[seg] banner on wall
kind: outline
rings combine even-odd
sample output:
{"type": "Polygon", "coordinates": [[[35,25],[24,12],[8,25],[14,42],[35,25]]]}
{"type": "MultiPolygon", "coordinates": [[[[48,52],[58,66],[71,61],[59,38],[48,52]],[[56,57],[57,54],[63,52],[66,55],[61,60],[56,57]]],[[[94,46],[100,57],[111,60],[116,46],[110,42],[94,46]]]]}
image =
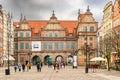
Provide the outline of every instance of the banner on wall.
{"type": "Polygon", "coordinates": [[[32,51],[41,51],[41,41],[32,41],[32,51]]]}

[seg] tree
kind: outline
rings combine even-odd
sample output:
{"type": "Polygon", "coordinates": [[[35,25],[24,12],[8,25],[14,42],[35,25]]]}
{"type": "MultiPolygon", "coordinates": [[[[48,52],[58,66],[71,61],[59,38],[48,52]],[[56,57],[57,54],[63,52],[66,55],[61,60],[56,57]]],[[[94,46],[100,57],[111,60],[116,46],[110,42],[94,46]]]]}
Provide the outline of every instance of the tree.
{"type": "Polygon", "coordinates": [[[107,60],[107,68],[109,72],[110,70],[110,62],[111,58],[112,46],[112,42],[113,38],[112,40],[112,35],[109,33],[104,36],[104,37],[100,42],[101,48],[100,46],[100,51],[104,56],[107,60]]]}

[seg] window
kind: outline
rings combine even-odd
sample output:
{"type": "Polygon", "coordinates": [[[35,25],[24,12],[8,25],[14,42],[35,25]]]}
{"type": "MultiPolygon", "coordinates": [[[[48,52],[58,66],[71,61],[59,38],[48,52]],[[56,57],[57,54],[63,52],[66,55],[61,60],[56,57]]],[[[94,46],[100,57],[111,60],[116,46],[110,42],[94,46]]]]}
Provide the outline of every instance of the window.
{"type": "Polygon", "coordinates": [[[83,32],[87,32],[87,27],[85,27],[87,26],[83,27],[83,32]]]}
{"type": "Polygon", "coordinates": [[[60,49],[63,50],[64,48],[64,43],[62,41],[60,44],[60,49]]]}
{"type": "Polygon", "coordinates": [[[14,47],[16,48],[14,49],[18,49],[18,43],[15,43],[14,47]]]}
{"type": "Polygon", "coordinates": [[[50,32],[49,35],[49,37],[52,37],[52,32],[50,32]]]}
{"type": "Polygon", "coordinates": [[[55,43],[55,47],[54,45],[56,51],[58,48],[58,43],[55,43]]]}
{"type": "Polygon", "coordinates": [[[27,31],[26,33],[26,37],[29,37],[29,33],[27,31]]]}
{"type": "Polygon", "coordinates": [[[94,27],[92,25],[90,28],[90,32],[94,32],[94,27]]]}
{"type": "Polygon", "coordinates": [[[66,44],[66,49],[70,49],[70,43],[68,41],[66,44]]]}
{"type": "Polygon", "coordinates": [[[32,46],[35,48],[39,48],[39,44],[36,43],[32,46]]]}
{"type": "Polygon", "coordinates": [[[35,37],[38,37],[38,33],[35,33],[35,37]]]}
{"type": "Polygon", "coordinates": [[[92,42],[91,44],[90,42],[90,46],[93,46],[92,42]]]}
{"type": "Polygon", "coordinates": [[[43,43],[43,49],[47,49],[47,44],[45,43],[43,43]]]}
{"type": "Polygon", "coordinates": [[[90,37],[90,40],[93,40],[93,37],[90,37]]]}
{"type": "Polygon", "coordinates": [[[24,44],[26,45],[26,49],[29,49],[29,43],[24,44]]]}
{"type": "Polygon", "coordinates": [[[56,31],[55,36],[56,37],[58,37],[58,33],[56,31]]]}
{"type": "Polygon", "coordinates": [[[73,36],[71,32],[69,35],[69,37],[72,37],[73,36]]]}
{"type": "Polygon", "coordinates": [[[24,49],[24,43],[20,43],[20,49],[24,49]]]}
{"type": "Polygon", "coordinates": [[[52,43],[49,43],[48,47],[50,48],[48,49],[52,49],[52,43]]]}
{"type": "Polygon", "coordinates": [[[20,32],[20,37],[23,37],[23,32],[20,32]]]}
{"type": "Polygon", "coordinates": [[[73,41],[71,47],[73,49],[75,49],[75,43],[73,41]]]}

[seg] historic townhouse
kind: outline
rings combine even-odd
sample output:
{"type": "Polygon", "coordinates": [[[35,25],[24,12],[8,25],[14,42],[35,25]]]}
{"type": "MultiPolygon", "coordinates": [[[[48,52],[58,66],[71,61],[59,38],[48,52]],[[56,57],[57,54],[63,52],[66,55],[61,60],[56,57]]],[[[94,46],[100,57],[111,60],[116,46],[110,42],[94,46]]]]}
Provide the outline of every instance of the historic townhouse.
{"type": "Polygon", "coordinates": [[[3,63],[2,59],[3,47],[3,19],[2,6],[0,4],[0,63],[3,63]]]}
{"type": "MultiPolygon", "coordinates": [[[[85,36],[87,36],[87,38],[88,46],[93,50],[97,49],[96,48],[96,41],[97,43],[96,37],[96,33],[98,24],[94,19],[92,14],[90,11],[89,6],[87,10],[84,14],[79,13],[81,12],[79,10],[78,15],[78,20],[58,20],[56,16],[55,15],[54,10],[49,20],[26,20],[26,18],[21,15],[20,21],[14,23],[15,27],[15,40],[15,46],[14,50],[16,61],[16,62],[20,63],[28,61],[33,64],[36,64],[36,62],[41,61],[45,63],[49,62],[50,61],[64,61],[69,64],[73,62],[73,55],[77,55],[77,61],[78,65],[84,65],[85,60],[84,49],[85,51],[84,45],[85,47],[85,36]]],[[[94,56],[96,55],[91,55],[91,57],[94,56]]],[[[95,51],[94,54],[96,53],[95,51]]]]}

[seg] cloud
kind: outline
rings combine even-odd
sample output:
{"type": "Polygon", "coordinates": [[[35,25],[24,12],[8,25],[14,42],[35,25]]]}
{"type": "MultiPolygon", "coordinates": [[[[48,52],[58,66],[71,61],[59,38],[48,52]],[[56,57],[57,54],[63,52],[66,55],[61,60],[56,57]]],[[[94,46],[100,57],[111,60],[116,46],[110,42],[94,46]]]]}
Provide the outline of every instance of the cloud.
{"type": "Polygon", "coordinates": [[[80,9],[81,13],[87,12],[86,11],[88,4],[90,7],[90,9],[94,16],[97,21],[101,22],[102,18],[102,13],[104,12],[102,12],[105,5],[108,1],[111,1],[109,0],[0,0],[0,2],[3,6],[3,9],[8,10],[6,11],[11,12],[13,13],[13,17],[15,21],[18,21],[20,17],[20,14],[23,13],[27,18],[28,19],[39,19],[39,20],[43,19],[47,19],[47,20],[51,17],[52,11],[53,10],[55,10],[55,14],[58,19],[63,19],[68,20],[70,19],[77,20],[78,13],[78,9],[80,9]]]}

